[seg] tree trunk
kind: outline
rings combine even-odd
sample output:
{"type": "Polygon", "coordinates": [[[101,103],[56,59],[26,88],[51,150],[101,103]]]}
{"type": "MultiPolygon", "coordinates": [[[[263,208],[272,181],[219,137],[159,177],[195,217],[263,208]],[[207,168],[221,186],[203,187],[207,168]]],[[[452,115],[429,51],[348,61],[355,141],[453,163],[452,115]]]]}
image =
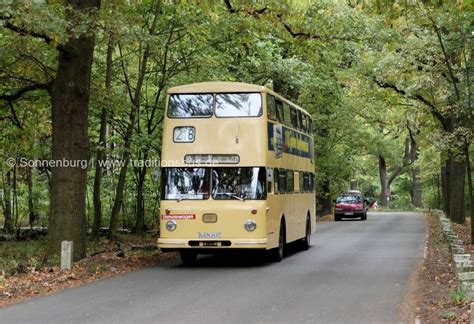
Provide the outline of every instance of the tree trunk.
{"type": "Polygon", "coordinates": [[[35,210],[33,196],[33,186],[32,173],[32,169],[28,167],[26,170],[26,177],[25,179],[27,184],[28,192],[28,202],[29,220],[29,224],[32,229],[33,226],[35,221],[38,217],[36,212],[35,210]]]}
{"type": "Polygon", "coordinates": [[[465,142],[465,146],[464,148],[465,152],[466,164],[467,179],[468,185],[468,192],[470,208],[471,228],[471,244],[474,244],[474,198],[473,193],[472,172],[471,168],[469,150],[470,144],[471,143],[465,142]]]}
{"type": "MultiPolygon", "coordinates": [[[[79,260],[86,256],[86,214],[85,205],[87,178],[87,170],[82,163],[89,160],[88,119],[88,112],[91,72],[95,42],[95,35],[90,31],[77,36],[69,38],[62,51],[60,51],[57,72],[51,95],[52,109],[52,159],[56,161],[69,161],[73,167],[57,166],[52,168],[51,189],[51,209],[49,219],[49,235],[48,249],[50,254],[59,254],[62,240],[74,241],[73,260],[79,260]],[[74,165],[78,160],[82,165],[74,165]]],[[[68,0],[67,18],[75,24],[81,23],[76,21],[80,16],[91,9],[98,9],[100,5],[100,0],[68,0]]]]}
{"type": "Polygon", "coordinates": [[[404,154],[401,164],[395,167],[391,172],[390,176],[387,176],[387,170],[386,161],[383,155],[379,155],[379,173],[381,188],[381,205],[384,207],[388,207],[388,203],[390,194],[390,187],[392,183],[396,178],[404,169],[407,165],[410,159],[409,148],[409,138],[407,137],[405,141],[404,154]]]}
{"type": "Polygon", "coordinates": [[[358,181],[356,180],[351,180],[350,183],[350,190],[358,190],[358,181]]]}
{"type": "Polygon", "coordinates": [[[388,196],[387,175],[387,171],[385,159],[382,155],[379,155],[379,172],[381,191],[381,196],[380,200],[381,202],[381,206],[386,207],[388,206],[388,196]]]}
{"type": "Polygon", "coordinates": [[[332,203],[330,187],[330,182],[327,178],[323,180],[322,185],[322,192],[319,200],[319,204],[321,212],[321,217],[332,213],[332,203]]]}
{"type": "Polygon", "coordinates": [[[12,210],[11,187],[11,171],[6,172],[6,178],[4,184],[4,225],[3,229],[4,233],[9,234],[13,234],[14,229],[13,226],[12,210]]]}
{"type": "Polygon", "coordinates": [[[408,127],[410,135],[410,158],[412,165],[412,202],[415,208],[422,208],[422,189],[420,171],[419,167],[415,164],[418,158],[418,144],[415,136],[416,136],[417,131],[415,130],[408,123],[408,127]]]}
{"type": "Polygon", "coordinates": [[[459,161],[455,158],[452,158],[451,161],[450,173],[449,186],[449,193],[450,209],[449,214],[453,222],[460,224],[465,223],[464,204],[465,175],[466,165],[465,161],[459,161]]]}
{"type": "Polygon", "coordinates": [[[417,167],[413,167],[412,172],[412,202],[415,208],[422,208],[422,191],[421,178],[420,171],[419,167],[415,166],[417,167]]]}
{"type": "MultiPolygon", "coordinates": [[[[115,199],[111,215],[109,231],[109,239],[115,239],[118,222],[118,218],[121,207],[123,203],[123,193],[125,185],[127,171],[130,161],[130,148],[135,121],[139,110],[140,104],[142,87],[145,75],[146,74],[147,62],[150,55],[150,46],[148,43],[145,47],[138,74],[137,82],[132,100],[132,105],[129,122],[124,139],[124,150],[122,156],[123,165],[121,168],[117,185],[115,199]]],[[[150,35],[154,35],[156,33],[158,20],[161,8],[161,1],[157,1],[156,3],[153,21],[150,31],[150,35]]],[[[127,87],[131,90],[131,86],[128,81],[128,77],[124,66],[122,66],[124,71],[127,87]]]]}
{"type": "MultiPolygon", "coordinates": [[[[138,169],[138,175],[136,203],[137,204],[136,209],[136,216],[135,233],[142,233],[144,229],[145,223],[145,211],[144,190],[144,186],[147,169],[146,165],[142,166],[144,167],[138,169]]],[[[147,159],[147,155],[145,155],[145,160],[147,159]]]]}
{"type": "Polygon", "coordinates": [[[17,238],[18,240],[19,232],[18,233],[19,226],[19,217],[18,198],[18,194],[17,173],[17,166],[16,163],[13,167],[13,211],[14,227],[17,231],[17,238]]]}
{"type": "Polygon", "coordinates": [[[106,76],[105,80],[106,92],[106,101],[101,110],[99,140],[97,148],[95,167],[95,171],[93,195],[94,216],[92,230],[92,239],[97,239],[99,235],[99,232],[102,222],[101,187],[102,173],[101,163],[105,161],[106,137],[108,112],[109,108],[112,75],[112,71],[114,42],[111,34],[108,41],[106,64],[106,76]]]}
{"type": "Polygon", "coordinates": [[[441,168],[441,181],[442,203],[442,208],[447,218],[451,219],[450,214],[449,216],[450,209],[449,182],[450,165],[450,161],[449,156],[448,158],[444,163],[441,168]]]}
{"type": "Polygon", "coordinates": [[[441,174],[438,174],[436,178],[436,186],[437,190],[436,203],[436,207],[434,208],[441,209],[442,207],[442,202],[441,185],[441,174]]]}

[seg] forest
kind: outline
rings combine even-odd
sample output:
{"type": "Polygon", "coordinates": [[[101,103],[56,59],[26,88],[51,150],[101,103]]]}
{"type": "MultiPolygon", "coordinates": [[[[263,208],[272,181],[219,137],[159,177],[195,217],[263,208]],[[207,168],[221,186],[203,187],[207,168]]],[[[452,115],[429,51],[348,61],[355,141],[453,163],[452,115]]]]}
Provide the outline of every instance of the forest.
{"type": "Polygon", "coordinates": [[[419,208],[442,209],[455,223],[464,223],[465,217],[473,214],[472,166],[474,50],[474,2],[470,0],[296,0],[274,1],[56,0],[5,0],[0,3],[0,191],[2,213],[0,221],[6,234],[16,234],[21,227],[34,226],[48,229],[48,251],[57,255],[62,240],[74,240],[74,260],[85,257],[88,242],[97,238],[104,228],[112,241],[123,230],[141,233],[157,230],[159,220],[160,169],[157,164],[135,162],[160,160],[163,115],[167,89],[173,86],[204,81],[235,81],[267,86],[312,113],[314,126],[317,209],[320,216],[331,213],[333,198],[353,185],[378,201],[380,207],[404,210],[419,208]],[[58,167],[45,161],[88,161],[73,167],[58,167]]]}

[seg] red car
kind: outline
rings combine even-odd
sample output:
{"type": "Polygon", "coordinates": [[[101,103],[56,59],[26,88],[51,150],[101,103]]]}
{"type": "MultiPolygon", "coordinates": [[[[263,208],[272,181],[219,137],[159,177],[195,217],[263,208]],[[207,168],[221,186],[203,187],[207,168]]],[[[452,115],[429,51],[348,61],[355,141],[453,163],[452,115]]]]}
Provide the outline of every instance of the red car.
{"type": "Polygon", "coordinates": [[[343,218],[360,218],[362,221],[367,219],[367,215],[368,203],[361,192],[356,190],[341,194],[336,200],[335,211],[335,221],[339,221],[343,218]]]}

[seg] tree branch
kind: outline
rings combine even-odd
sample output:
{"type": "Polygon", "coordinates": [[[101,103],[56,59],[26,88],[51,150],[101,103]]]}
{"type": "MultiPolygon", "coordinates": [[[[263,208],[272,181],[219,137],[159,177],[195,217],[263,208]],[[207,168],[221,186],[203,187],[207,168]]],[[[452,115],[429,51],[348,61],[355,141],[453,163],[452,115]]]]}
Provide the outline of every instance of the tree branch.
{"type": "Polygon", "coordinates": [[[12,118],[9,118],[12,120],[13,124],[17,126],[19,129],[23,130],[23,126],[21,124],[20,120],[19,120],[15,110],[12,102],[9,102],[10,109],[11,115],[12,113],[12,118]]]}
{"type": "Polygon", "coordinates": [[[277,15],[287,32],[294,38],[301,37],[307,39],[313,39],[329,41],[331,40],[350,41],[359,42],[362,40],[355,38],[344,37],[336,36],[330,36],[324,37],[320,35],[316,35],[308,33],[302,32],[296,32],[290,27],[288,23],[282,21],[281,15],[277,15]]]}
{"type": "Polygon", "coordinates": [[[4,100],[11,103],[12,102],[19,99],[22,96],[26,93],[29,92],[37,90],[46,90],[50,93],[53,81],[48,83],[36,83],[29,85],[17,90],[14,92],[10,94],[1,94],[0,96],[0,100],[4,100]]]}
{"type": "Polygon", "coordinates": [[[419,94],[412,95],[408,95],[404,90],[399,88],[394,84],[379,81],[376,77],[373,77],[374,82],[381,88],[386,88],[394,90],[398,94],[416,101],[420,102],[429,108],[432,114],[442,125],[445,130],[449,128],[448,122],[445,116],[442,115],[433,103],[432,103],[421,95],[419,94]]]}
{"type": "Polygon", "coordinates": [[[441,33],[433,17],[430,16],[429,18],[431,21],[441,48],[444,57],[445,63],[447,67],[452,84],[454,88],[455,93],[458,100],[461,100],[459,90],[457,86],[457,82],[451,65],[449,59],[444,43],[442,39],[441,33]]]}
{"type": "MultiPolygon", "coordinates": [[[[258,18],[258,16],[264,13],[268,10],[268,7],[265,6],[265,7],[258,9],[253,9],[243,10],[246,13],[254,16],[258,18]]],[[[230,14],[231,13],[237,13],[242,11],[242,10],[236,9],[233,7],[230,1],[231,0],[223,0],[226,7],[230,14]]]]}
{"type": "MultiPolygon", "coordinates": [[[[289,24],[283,21],[281,13],[276,15],[282,24],[287,32],[294,38],[301,37],[307,39],[314,39],[328,41],[333,40],[348,41],[352,41],[359,42],[362,40],[360,39],[350,37],[332,36],[326,36],[328,37],[302,32],[296,32],[291,28],[289,24]]],[[[268,7],[264,7],[260,9],[243,10],[244,12],[250,15],[257,17],[257,18],[264,13],[268,11],[268,7]]],[[[223,0],[224,3],[229,13],[236,13],[241,12],[241,10],[234,8],[229,0],[223,0]]]]}
{"type": "Polygon", "coordinates": [[[237,11],[233,7],[230,1],[231,0],[224,0],[224,4],[225,4],[227,8],[230,13],[236,13],[237,11]]]}
{"type": "MultiPolygon", "coordinates": [[[[55,40],[47,34],[38,32],[37,31],[27,30],[26,28],[13,24],[11,21],[7,20],[3,26],[3,27],[8,29],[20,35],[21,36],[31,36],[37,38],[43,39],[48,45],[50,45],[55,42],[55,40]]],[[[61,52],[65,52],[67,50],[61,46],[56,44],[55,48],[61,52]]],[[[0,17],[0,19],[5,19],[4,17],[0,17]]],[[[6,19],[11,19],[12,17],[8,18],[6,19]]]]}
{"type": "Polygon", "coordinates": [[[409,147],[410,139],[408,136],[405,141],[405,149],[404,156],[402,162],[402,164],[396,167],[392,172],[390,176],[387,181],[387,188],[390,188],[391,183],[393,182],[395,178],[399,175],[404,168],[409,165],[410,157],[410,152],[409,147]]]}

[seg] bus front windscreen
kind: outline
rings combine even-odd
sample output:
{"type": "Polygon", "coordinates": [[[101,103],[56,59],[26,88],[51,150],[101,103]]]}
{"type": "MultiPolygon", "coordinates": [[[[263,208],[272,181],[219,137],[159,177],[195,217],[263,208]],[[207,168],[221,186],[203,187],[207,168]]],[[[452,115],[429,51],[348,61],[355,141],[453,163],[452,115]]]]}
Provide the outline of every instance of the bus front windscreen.
{"type": "Polygon", "coordinates": [[[240,168],[226,167],[214,168],[212,170],[212,198],[216,200],[230,200],[234,199],[241,200],[261,200],[266,199],[265,182],[265,168],[261,167],[244,167],[240,168]]]}
{"type": "Polygon", "coordinates": [[[170,95],[168,109],[168,117],[175,118],[200,117],[209,117],[212,115],[213,107],[213,94],[174,94],[170,95]]]}
{"type": "Polygon", "coordinates": [[[262,99],[260,93],[224,93],[216,95],[216,117],[259,117],[262,113],[262,99]]]}
{"type": "Polygon", "coordinates": [[[175,118],[211,117],[215,111],[215,117],[257,117],[262,115],[262,97],[260,93],[229,93],[203,94],[171,94],[169,98],[168,109],[168,117],[175,118]]]}
{"type": "Polygon", "coordinates": [[[165,168],[162,172],[162,199],[167,200],[203,200],[209,198],[210,178],[209,174],[211,169],[207,168],[165,168]]]}

